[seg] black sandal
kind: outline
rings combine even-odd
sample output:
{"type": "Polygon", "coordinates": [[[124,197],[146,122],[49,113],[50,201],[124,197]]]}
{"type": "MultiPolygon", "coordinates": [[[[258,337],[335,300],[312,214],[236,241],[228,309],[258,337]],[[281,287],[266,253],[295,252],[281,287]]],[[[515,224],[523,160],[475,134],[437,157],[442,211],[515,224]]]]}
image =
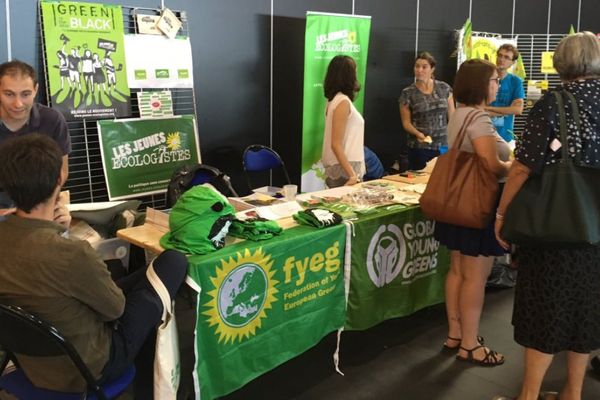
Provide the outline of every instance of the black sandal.
{"type": "MultiPolygon", "coordinates": [[[[447,336],[446,340],[443,344],[443,350],[458,350],[460,346],[460,343],[462,340],[462,338],[452,338],[454,337],[447,336]],[[448,346],[447,344],[448,340],[456,341],[459,342],[456,346],[448,346]]],[[[480,345],[484,345],[484,338],[481,336],[477,336],[477,341],[480,345]]]]}
{"type": "Polygon", "coordinates": [[[467,352],[467,357],[463,357],[459,355],[456,356],[456,360],[468,362],[473,364],[481,366],[490,367],[498,366],[503,364],[505,360],[504,356],[502,356],[495,351],[489,349],[489,348],[480,345],[468,350],[460,345],[460,349],[467,352]],[[480,360],[474,358],[473,353],[480,348],[484,348],[484,358],[480,360]]]}

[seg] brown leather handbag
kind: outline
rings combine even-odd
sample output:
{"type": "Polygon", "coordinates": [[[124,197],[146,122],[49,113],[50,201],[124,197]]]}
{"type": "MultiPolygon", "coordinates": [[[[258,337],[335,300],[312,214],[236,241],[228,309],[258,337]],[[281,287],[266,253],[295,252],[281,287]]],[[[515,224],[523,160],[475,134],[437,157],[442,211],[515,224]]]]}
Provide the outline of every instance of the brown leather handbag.
{"type": "Polygon", "coordinates": [[[430,177],[425,191],[420,198],[420,205],[424,214],[428,217],[437,221],[472,228],[484,228],[492,219],[499,189],[496,176],[487,166],[486,161],[475,153],[471,153],[459,150],[463,141],[468,127],[480,112],[472,109],[467,115],[452,148],[439,157],[430,177]]]}

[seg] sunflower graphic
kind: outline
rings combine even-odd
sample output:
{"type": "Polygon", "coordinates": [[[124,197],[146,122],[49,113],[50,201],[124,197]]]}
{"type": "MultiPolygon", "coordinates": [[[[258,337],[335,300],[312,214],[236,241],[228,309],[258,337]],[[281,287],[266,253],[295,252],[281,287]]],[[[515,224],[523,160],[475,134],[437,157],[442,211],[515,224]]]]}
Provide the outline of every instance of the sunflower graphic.
{"type": "Polygon", "coordinates": [[[171,152],[179,149],[181,146],[181,141],[180,132],[175,132],[173,133],[169,133],[167,136],[167,141],[166,139],[167,146],[171,152]]]}
{"type": "Polygon", "coordinates": [[[208,317],[209,326],[216,326],[216,333],[219,337],[219,342],[233,343],[237,340],[241,341],[256,334],[256,330],[262,326],[262,319],[267,317],[266,310],[272,309],[272,303],[278,300],[275,295],[278,291],[275,287],[279,282],[273,278],[275,272],[272,267],[274,261],[260,248],[253,253],[246,249],[243,254],[239,253],[234,257],[221,261],[221,268],[216,268],[216,276],[210,279],[216,288],[207,293],[212,299],[203,305],[209,309],[201,313],[208,317]]]}

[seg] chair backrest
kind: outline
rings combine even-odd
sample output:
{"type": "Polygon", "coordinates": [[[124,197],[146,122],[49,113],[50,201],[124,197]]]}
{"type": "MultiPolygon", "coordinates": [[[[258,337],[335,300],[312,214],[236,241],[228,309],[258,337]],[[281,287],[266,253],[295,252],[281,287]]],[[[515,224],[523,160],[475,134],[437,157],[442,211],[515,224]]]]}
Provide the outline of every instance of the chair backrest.
{"type": "Polygon", "coordinates": [[[287,170],[283,161],[277,152],[267,146],[257,144],[253,144],[246,148],[243,154],[243,167],[250,190],[253,189],[248,172],[258,172],[272,170],[278,168],[282,170],[287,184],[291,183],[287,170]]]}
{"type": "Polygon", "coordinates": [[[184,165],[175,170],[171,178],[167,191],[166,206],[170,208],[174,205],[178,198],[186,191],[192,187],[206,183],[210,183],[218,190],[226,196],[232,195],[238,198],[238,195],[231,185],[229,177],[216,168],[205,164],[195,164],[191,165],[184,165]]]}
{"type": "Polygon", "coordinates": [[[65,355],[71,359],[85,380],[89,388],[103,397],[99,386],[88,368],[72,345],[56,328],[24,310],[20,307],[0,304],[0,347],[10,355],[18,354],[36,357],[45,357],[65,355]]]}

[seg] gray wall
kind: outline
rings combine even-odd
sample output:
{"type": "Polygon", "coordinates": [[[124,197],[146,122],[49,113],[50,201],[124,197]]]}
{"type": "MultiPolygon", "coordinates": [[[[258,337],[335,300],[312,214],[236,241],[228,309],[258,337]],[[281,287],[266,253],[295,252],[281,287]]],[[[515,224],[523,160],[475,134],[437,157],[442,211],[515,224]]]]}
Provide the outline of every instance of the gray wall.
{"type": "MultiPolygon", "coordinates": [[[[385,166],[389,166],[403,149],[404,137],[398,114],[397,98],[403,88],[412,82],[412,68],[417,38],[419,51],[431,51],[438,60],[437,74],[439,78],[452,83],[456,60],[450,57],[453,50],[452,31],[460,27],[468,16],[472,17],[474,30],[503,33],[512,33],[514,20],[514,33],[567,33],[570,23],[582,30],[597,30],[600,11],[596,0],[480,0],[228,0],[165,0],[165,5],[171,9],[187,11],[194,57],[194,73],[199,131],[203,160],[224,170],[232,176],[235,186],[243,189],[245,185],[241,176],[240,159],[242,150],[250,143],[272,144],[286,160],[294,179],[299,179],[301,131],[303,58],[305,14],[307,10],[340,13],[353,13],[372,16],[372,29],[369,49],[365,103],[366,143],[380,155],[385,166]],[[417,32],[417,9],[419,13],[419,24],[417,32]]],[[[0,62],[8,58],[5,6],[8,1],[10,6],[12,57],[31,63],[40,69],[40,49],[37,0],[5,0],[0,0],[0,62]]],[[[159,0],[129,0],[125,2],[95,0],[99,3],[120,3],[127,6],[160,7],[159,0]]]]}

